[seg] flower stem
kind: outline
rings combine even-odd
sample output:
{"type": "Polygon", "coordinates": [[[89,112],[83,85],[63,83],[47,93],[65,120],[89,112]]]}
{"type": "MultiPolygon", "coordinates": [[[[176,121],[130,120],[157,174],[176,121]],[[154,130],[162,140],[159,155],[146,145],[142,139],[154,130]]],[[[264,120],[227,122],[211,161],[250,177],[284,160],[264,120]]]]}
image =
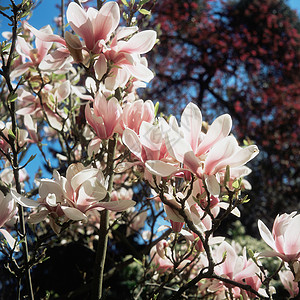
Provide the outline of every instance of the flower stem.
{"type": "MultiPolygon", "coordinates": [[[[109,215],[107,210],[100,211],[100,224],[98,245],[97,246],[95,263],[93,284],[92,289],[92,300],[99,300],[102,298],[103,290],[103,279],[106,256],[107,248],[108,237],[109,215]]],[[[107,162],[106,175],[109,178],[108,183],[108,191],[107,196],[105,200],[109,201],[113,185],[114,155],[115,157],[116,141],[117,138],[115,134],[114,138],[109,140],[108,145],[108,155],[107,162]]]]}

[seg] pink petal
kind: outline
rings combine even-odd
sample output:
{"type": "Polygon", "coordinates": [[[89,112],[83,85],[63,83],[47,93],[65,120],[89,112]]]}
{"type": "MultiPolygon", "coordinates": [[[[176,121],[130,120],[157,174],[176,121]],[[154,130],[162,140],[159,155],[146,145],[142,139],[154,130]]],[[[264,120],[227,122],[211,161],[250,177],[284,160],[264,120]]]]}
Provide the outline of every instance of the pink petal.
{"type": "Polygon", "coordinates": [[[206,176],[205,181],[207,188],[210,194],[216,197],[218,197],[220,193],[220,183],[219,183],[214,175],[208,175],[210,176],[206,176]]]}
{"type": "Polygon", "coordinates": [[[153,47],[156,41],[157,35],[155,31],[151,30],[145,30],[134,35],[128,42],[122,41],[118,43],[119,51],[125,52],[128,53],[134,53],[143,54],[149,52],[153,47]]]}
{"type": "Polygon", "coordinates": [[[128,148],[138,159],[142,160],[142,155],[141,150],[142,152],[142,147],[139,139],[136,133],[132,130],[128,128],[127,128],[123,131],[122,140],[123,142],[128,148]]]}
{"type": "Polygon", "coordinates": [[[103,208],[107,209],[108,210],[120,212],[120,211],[124,211],[131,207],[133,207],[136,203],[135,201],[131,200],[119,200],[119,201],[101,202],[98,203],[92,206],[92,209],[103,208]]]}
{"type": "Polygon", "coordinates": [[[221,116],[220,116],[212,123],[207,132],[203,140],[199,146],[197,150],[197,155],[199,155],[203,154],[208,150],[216,143],[227,136],[230,132],[232,125],[232,120],[230,116],[231,115],[226,114],[221,116]]]}
{"type": "Polygon", "coordinates": [[[295,254],[299,256],[300,250],[300,215],[298,215],[293,218],[292,219],[286,229],[284,236],[284,249],[285,249],[284,253],[290,255],[295,254]]]}
{"type": "Polygon", "coordinates": [[[81,220],[85,222],[87,221],[87,216],[79,210],[76,208],[61,206],[61,208],[64,213],[69,219],[77,221],[81,221],[81,220]]]}
{"type": "MultiPolygon", "coordinates": [[[[1,234],[2,233],[11,249],[13,249],[16,243],[17,242],[11,235],[8,231],[4,229],[0,229],[1,234]]],[[[21,250],[19,248],[17,245],[14,250],[17,252],[21,250]]]]}
{"type": "Polygon", "coordinates": [[[184,136],[185,140],[189,142],[194,152],[195,152],[199,142],[199,138],[201,133],[202,123],[202,115],[200,110],[197,105],[193,104],[194,103],[189,103],[184,110],[181,117],[181,128],[184,133],[184,136]]]}
{"type": "Polygon", "coordinates": [[[39,211],[40,212],[30,214],[29,219],[28,217],[28,222],[32,224],[37,224],[44,220],[47,216],[49,213],[50,212],[46,209],[43,209],[39,211]]]}
{"type": "Polygon", "coordinates": [[[92,169],[86,169],[81,171],[74,176],[71,180],[71,185],[74,191],[76,191],[78,187],[82,184],[87,180],[88,180],[93,177],[94,177],[98,174],[99,170],[95,168],[90,168],[92,169]]]}
{"type": "Polygon", "coordinates": [[[128,69],[132,76],[142,81],[149,82],[153,79],[154,75],[152,71],[147,67],[140,63],[136,63],[138,64],[130,65],[126,65],[125,69],[128,69]]]}
{"type": "Polygon", "coordinates": [[[99,40],[103,39],[106,41],[108,40],[112,32],[116,29],[119,24],[120,18],[120,12],[118,4],[115,2],[106,2],[101,8],[93,23],[94,33],[95,37],[95,41],[99,41],[99,40]]]}
{"type": "Polygon", "coordinates": [[[11,78],[15,78],[24,74],[29,68],[29,67],[33,66],[33,63],[32,62],[29,62],[25,63],[21,65],[20,65],[11,72],[10,75],[11,78]]]}
{"type": "Polygon", "coordinates": [[[63,197],[64,193],[64,192],[62,189],[61,185],[54,181],[49,179],[42,179],[39,188],[39,194],[41,199],[45,199],[48,195],[49,193],[53,193],[55,194],[57,199],[61,199],[63,197]]]}
{"type": "Polygon", "coordinates": [[[209,175],[212,174],[216,173],[215,168],[218,163],[222,162],[227,158],[232,156],[239,148],[237,142],[235,138],[231,136],[229,136],[220,141],[214,145],[214,146],[209,152],[206,158],[205,162],[204,173],[209,175]]]}
{"type": "Polygon", "coordinates": [[[263,239],[271,248],[276,249],[275,244],[274,238],[273,237],[271,233],[264,223],[260,220],[258,220],[258,227],[260,234],[263,239]]]}
{"type": "Polygon", "coordinates": [[[40,204],[39,202],[32,200],[22,196],[15,191],[13,190],[11,190],[11,194],[14,200],[21,205],[25,207],[31,208],[35,208],[39,206],[40,204]]]}
{"type": "Polygon", "coordinates": [[[105,54],[100,54],[98,59],[94,66],[94,67],[96,74],[96,78],[99,80],[101,80],[104,75],[107,71],[107,61],[104,55],[105,54]]]}
{"type": "Polygon", "coordinates": [[[73,2],[69,4],[66,14],[67,18],[67,19],[74,32],[83,38],[85,42],[88,49],[91,50],[94,48],[94,35],[93,28],[90,18],[89,20],[86,13],[77,3],[73,2]]]}
{"type": "Polygon", "coordinates": [[[178,168],[176,166],[172,165],[169,164],[162,161],[156,160],[149,160],[147,161],[146,161],[145,165],[149,172],[154,175],[163,177],[167,177],[174,173],[178,172],[178,168]]]}
{"type": "Polygon", "coordinates": [[[189,152],[193,152],[191,147],[189,143],[182,138],[178,133],[172,130],[168,130],[165,135],[165,141],[166,147],[170,155],[178,161],[182,163],[184,163],[184,158],[186,153],[189,152]]]}
{"type": "Polygon", "coordinates": [[[223,160],[216,165],[215,168],[214,172],[218,172],[220,170],[224,169],[228,165],[231,167],[236,167],[241,166],[245,164],[250,160],[257,156],[259,152],[258,147],[255,145],[251,145],[245,148],[242,148],[232,156],[228,158],[223,160]]]}
{"type": "Polygon", "coordinates": [[[40,30],[38,30],[32,26],[27,23],[26,22],[25,27],[26,27],[37,37],[41,40],[47,42],[56,42],[61,44],[65,46],[66,46],[65,40],[61,37],[57,35],[53,34],[50,34],[40,30]]]}

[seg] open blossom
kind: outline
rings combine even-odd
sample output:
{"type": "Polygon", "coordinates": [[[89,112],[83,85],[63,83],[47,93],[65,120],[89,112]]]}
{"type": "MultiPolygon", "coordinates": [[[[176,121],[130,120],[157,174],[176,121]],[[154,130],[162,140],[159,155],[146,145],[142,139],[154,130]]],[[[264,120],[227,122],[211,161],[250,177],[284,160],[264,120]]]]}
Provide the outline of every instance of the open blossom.
{"type": "Polygon", "coordinates": [[[86,48],[94,53],[100,53],[104,44],[108,41],[112,32],[116,29],[119,24],[120,18],[120,12],[118,4],[114,2],[108,2],[103,5],[99,11],[91,7],[86,11],[74,2],[69,4],[66,15],[67,15],[67,19],[74,32],[84,39],[86,48]]]}
{"type": "MultiPolygon", "coordinates": [[[[206,134],[201,132],[202,120],[202,116],[198,107],[190,102],[182,113],[181,124],[180,128],[173,117],[168,124],[161,118],[161,122],[163,129],[165,145],[170,156],[206,183],[209,193],[217,197],[220,193],[220,178],[226,169],[227,164],[232,168],[241,167],[258,154],[258,148],[254,144],[244,148],[238,146],[236,139],[232,136],[228,136],[232,123],[230,115],[222,115],[215,120],[209,128],[206,134]]],[[[147,161],[147,167],[152,174],[166,177],[179,171],[176,165],[171,165],[168,163],[160,161],[147,161]]]]}
{"type": "Polygon", "coordinates": [[[10,247],[13,248],[15,244],[15,240],[6,229],[3,229],[4,224],[13,218],[17,211],[16,205],[14,200],[11,194],[9,193],[5,196],[0,190],[0,233],[2,233],[10,247]]]}
{"type": "Polygon", "coordinates": [[[289,214],[277,215],[272,228],[272,234],[269,230],[264,223],[260,219],[258,222],[258,226],[260,234],[263,239],[273,250],[269,251],[265,251],[261,253],[262,256],[271,257],[278,256],[283,260],[287,262],[292,262],[298,260],[300,256],[300,215],[295,212],[289,214]]]}
{"type": "Polygon", "coordinates": [[[87,213],[91,210],[96,210],[100,211],[106,209],[114,211],[124,211],[136,203],[130,199],[126,199],[120,200],[112,198],[109,202],[103,201],[107,194],[106,184],[104,176],[101,170],[89,167],[85,167],[80,163],[69,165],[66,173],[66,177],[61,176],[56,170],[53,174],[53,180],[47,179],[42,179],[40,184],[39,191],[40,198],[36,201],[30,200],[23,197],[16,197],[16,199],[21,205],[32,208],[39,207],[39,211],[30,215],[30,223],[37,223],[41,221],[48,215],[51,217],[51,226],[55,232],[59,232],[57,225],[57,221],[63,223],[70,219],[76,221],[87,221],[87,213]]]}
{"type": "Polygon", "coordinates": [[[123,130],[126,128],[130,128],[138,134],[139,134],[140,127],[143,121],[147,122],[152,124],[152,123],[154,119],[154,106],[152,101],[150,100],[145,101],[141,100],[137,100],[132,103],[128,103],[124,106],[123,111],[122,117],[120,121],[120,124],[123,130]]]}
{"type": "MultiPolygon", "coordinates": [[[[17,46],[16,48],[19,53],[24,59],[29,60],[15,68],[11,73],[11,77],[14,78],[23,74],[31,67],[34,66],[34,67],[38,67],[43,60],[47,54],[52,45],[52,42],[47,42],[40,40],[37,36],[35,41],[36,45],[36,48],[32,48],[32,46],[26,42],[24,38],[18,36],[17,41],[17,46]]],[[[52,30],[50,26],[51,25],[48,25],[39,30],[45,34],[52,34],[52,30]]]]}
{"type": "MultiPolygon", "coordinates": [[[[250,285],[254,290],[258,291],[262,283],[260,279],[257,274],[260,274],[260,269],[251,259],[247,260],[246,253],[246,249],[244,248],[242,256],[238,256],[235,250],[231,245],[224,241],[216,250],[215,257],[215,262],[219,263],[223,260],[225,252],[226,254],[225,261],[215,267],[215,272],[216,274],[244,284],[250,285]]],[[[247,300],[247,296],[244,291],[237,287],[233,287],[233,294],[239,298],[241,293],[247,300]]],[[[247,293],[249,297],[255,296],[248,292],[247,293]]],[[[229,284],[225,284],[226,287],[232,288],[229,284]]]]}
{"type": "MultiPolygon", "coordinates": [[[[119,40],[135,32],[138,28],[124,28],[119,31],[114,38],[109,48],[104,51],[104,56],[100,57],[101,61],[99,62],[102,66],[107,60],[113,66],[111,73],[105,80],[105,85],[108,89],[113,90],[120,86],[124,88],[130,77],[133,77],[141,81],[148,82],[154,77],[153,73],[148,67],[146,58],[140,56],[150,51],[153,47],[156,41],[156,32],[152,30],[143,31],[133,35],[128,41],[119,40]]],[[[97,72],[98,68],[95,67],[97,72]]]]}
{"type": "Polygon", "coordinates": [[[93,105],[93,109],[90,108],[90,104],[86,104],[85,113],[86,119],[87,121],[95,131],[98,138],[103,139],[107,139],[111,138],[114,133],[116,132],[115,129],[118,124],[120,118],[122,114],[122,109],[117,99],[113,97],[107,100],[105,96],[99,93],[98,93],[95,98],[93,105]]]}
{"type": "Polygon", "coordinates": [[[283,270],[285,271],[280,271],[278,274],[281,281],[285,288],[289,293],[291,298],[292,298],[296,297],[299,293],[299,290],[298,283],[294,281],[294,276],[292,272],[288,270],[283,270]]]}
{"type": "MultiPolygon", "coordinates": [[[[18,137],[17,137],[18,144],[21,148],[28,140],[28,133],[26,130],[20,129],[18,131],[18,137]]],[[[1,121],[0,122],[0,129],[5,137],[9,140],[9,133],[12,129],[12,123],[10,122],[5,123],[1,121]]],[[[10,147],[9,143],[4,139],[0,137],[0,147],[2,151],[7,153],[9,151],[10,147]]],[[[1,151],[0,154],[1,156],[1,151]]]]}
{"type": "MultiPolygon", "coordinates": [[[[64,112],[58,109],[57,104],[61,103],[65,99],[70,95],[71,91],[71,84],[68,79],[60,84],[50,85],[51,84],[46,84],[41,91],[42,102],[39,97],[34,95],[30,92],[25,89],[21,88],[17,91],[19,98],[19,108],[16,113],[20,115],[31,115],[37,118],[44,118],[44,112],[49,122],[51,126],[58,130],[67,129],[69,122],[66,122],[64,128],[62,128],[63,124],[60,116],[65,116],[64,112]],[[59,116],[57,113],[58,110],[59,116]]],[[[33,128],[31,123],[30,128],[32,133],[33,128]]],[[[28,124],[32,122],[27,122],[28,124]]]]}

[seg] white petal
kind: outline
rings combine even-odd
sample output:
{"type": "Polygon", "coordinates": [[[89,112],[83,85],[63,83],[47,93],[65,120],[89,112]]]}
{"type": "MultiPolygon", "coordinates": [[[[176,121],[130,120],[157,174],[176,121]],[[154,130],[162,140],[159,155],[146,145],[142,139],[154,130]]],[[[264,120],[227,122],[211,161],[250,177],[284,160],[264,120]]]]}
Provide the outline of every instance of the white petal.
{"type": "Polygon", "coordinates": [[[273,237],[271,233],[264,223],[260,220],[258,220],[258,227],[260,234],[263,239],[271,248],[276,249],[275,242],[273,237]]]}
{"type": "MultiPolygon", "coordinates": [[[[10,233],[6,230],[4,229],[0,229],[1,234],[2,233],[11,249],[13,249],[16,242],[15,238],[12,237],[10,233]]],[[[19,246],[16,246],[15,249],[15,251],[20,251],[19,246]]]]}
{"type": "Polygon", "coordinates": [[[41,204],[36,201],[32,200],[22,196],[15,191],[13,190],[11,190],[11,194],[14,200],[21,205],[25,207],[31,208],[35,208],[39,206],[41,204]]]}
{"type": "Polygon", "coordinates": [[[207,186],[207,188],[210,194],[216,197],[218,197],[220,193],[220,185],[215,176],[214,175],[210,175],[205,178],[205,182],[207,186]]]}
{"type": "Polygon", "coordinates": [[[70,219],[73,220],[77,221],[81,220],[83,221],[87,221],[87,216],[79,210],[77,208],[73,208],[69,207],[61,206],[61,208],[66,216],[70,219]]]}
{"type": "Polygon", "coordinates": [[[171,165],[162,161],[156,160],[149,160],[147,161],[146,161],[145,165],[149,172],[154,175],[164,177],[170,176],[172,174],[176,173],[178,170],[177,166],[171,165]]]}

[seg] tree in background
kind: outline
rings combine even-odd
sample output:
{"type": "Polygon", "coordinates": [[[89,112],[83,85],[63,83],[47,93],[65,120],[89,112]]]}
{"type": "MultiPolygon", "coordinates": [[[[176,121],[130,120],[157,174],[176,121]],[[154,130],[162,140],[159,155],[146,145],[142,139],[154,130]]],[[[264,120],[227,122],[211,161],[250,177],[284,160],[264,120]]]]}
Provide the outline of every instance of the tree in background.
{"type": "Polygon", "coordinates": [[[154,69],[156,76],[149,86],[147,96],[159,101],[167,112],[173,110],[180,111],[186,103],[193,101],[207,114],[214,115],[221,112],[227,112],[235,118],[235,133],[242,140],[246,134],[249,141],[254,140],[262,152],[259,162],[254,166],[251,181],[254,190],[250,195],[254,200],[251,206],[251,213],[243,219],[249,230],[257,217],[265,219],[272,218],[283,208],[289,211],[299,208],[297,197],[299,193],[299,181],[297,177],[299,173],[299,113],[300,87],[299,74],[300,50],[299,19],[283,0],[255,0],[225,1],[202,0],[198,1],[166,0],[158,1],[152,9],[152,15],[148,26],[157,28],[159,33],[159,45],[147,55],[150,67],[154,69]]]}
{"type": "Polygon", "coordinates": [[[243,85],[249,85],[247,92],[256,100],[258,88],[254,89],[250,76],[246,76],[249,67],[246,63],[249,50],[245,52],[241,43],[238,48],[241,53],[236,61],[229,45],[236,42],[234,26],[222,31],[224,42],[216,34],[231,20],[219,14],[219,1],[212,8],[185,3],[171,16],[183,21],[187,18],[186,9],[204,11],[209,21],[209,10],[216,16],[209,26],[217,26],[211,38],[207,33],[207,52],[211,53],[203,61],[202,54],[186,43],[188,34],[193,34],[195,46],[201,39],[190,28],[178,36],[172,22],[165,22],[165,30],[179,39],[173,47],[178,53],[178,68],[172,61],[167,76],[174,75],[179,88],[180,78],[187,67],[191,70],[192,85],[182,90],[191,95],[198,95],[194,82],[198,77],[202,85],[199,91],[204,115],[196,104],[179,102],[172,109],[173,115],[158,113],[159,105],[151,100],[142,100],[136,90],[143,88],[153,79],[154,75],[145,56],[157,43],[157,33],[153,30],[141,30],[144,20],[139,15],[149,15],[153,4],[148,0],[122,0],[122,8],[115,1],[97,1],[96,8],[86,1],[61,2],[60,17],[55,19],[60,27],[59,35],[48,25],[35,29],[29,18],[35,4],[30,0],[24,0],[18,4],[11,0],[7,7],[0,6],[0,15],[11,25],[11,31],[2,33],[6,40],[0,46],[0,265],[0,299],[89,299],[93,300],[114,299],[227,299],[282,299],[288,294],[296,299],[300,285],[300,215],[296,212],[279,214],[276,218],[271,232],[262,220],[258,220],[258,230],[264,242],[248,236],[238,221],[233,224],[228,216],[246,218],[239,209],[244,205],[251,205],[243,192],[251,186],[245,178],[251,170],[245,165],[259,154],[259,148],[250,142],[256,136],[243,118],[250,118],[250,123],[256,120],[251,114],[241,116],[240,111],[227,99],[243,90],[243,85]],[[240,121],[239,135],[248,134],[246,144],[242,147],[231,133],[234,120],[240,121]],[[184,51],[195,60],[186,65],[187,59],[181,62],[182,43],[186,44],[184,51]],[[229,114],[219,114],[218,100],[227,103],[229,114]],[[40,168],[37,172],[29,169],[34,164],[40,168]],[[43,165],[53,174],[44,173],[43,165]],[[225,95],[221,85],[228,86],[225,95]],[[235,79],[235,74],[240,74],[239,83],[235,79]],[[206,116],[219,115],[215,120],[206,116]],[[64,25],[64,13],[69,26],[64,25]],[[203,66],[195,64],[202,59],[203,66]]]}

